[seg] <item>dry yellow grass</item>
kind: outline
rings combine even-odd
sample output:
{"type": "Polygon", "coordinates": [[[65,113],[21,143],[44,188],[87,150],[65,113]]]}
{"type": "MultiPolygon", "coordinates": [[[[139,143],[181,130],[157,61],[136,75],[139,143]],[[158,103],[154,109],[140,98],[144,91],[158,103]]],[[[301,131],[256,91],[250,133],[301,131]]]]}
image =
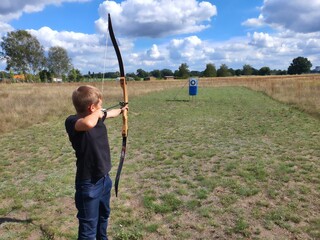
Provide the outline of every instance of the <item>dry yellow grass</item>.
{"type": "Polygon", "coordinates": [[[220,78],[212,79],[201,79],[207,83],[203,86],[208,86],[208,82],[211,81],[213,86],[243,86],[247,87],[256,91],[261,91],[265,93],[271,97],[282,102],[290,104],[317,117],[320,117],[320,75],[299,75],[293,76],[278,76],[256,77],[220,78]]]}
{"type": "MultiPolygon", "coordinates": [[[[0,111],[1,117],[0,130],[0,134],[59,117],[63,116],[74,111],[71,102],[70,97],[73,90],[78,86],[84,84],[93,84],[103,91],[106,105],[111,106],[121,99],[121,90],[118,82],[112,81],[104,81],[104,83],[74,83],[52,84],[0,84],[0,111]]],[[[271,97],[280,101],[291,104],[315,116],[320,117],[320,75],[300,75],[296,76],[279,76],[257,77],[206,78],[199,79],[199,88],[204,87],[235,86],[244,86],[254,90],[264,92],[271,97]]],[[[131,99],[135,97],[155,91],[160,91],[171,88],[181,88],[186,84],[185,80],[164,80],[160,81],[134,82],[129,82],[129,95],[131,99]]]]}

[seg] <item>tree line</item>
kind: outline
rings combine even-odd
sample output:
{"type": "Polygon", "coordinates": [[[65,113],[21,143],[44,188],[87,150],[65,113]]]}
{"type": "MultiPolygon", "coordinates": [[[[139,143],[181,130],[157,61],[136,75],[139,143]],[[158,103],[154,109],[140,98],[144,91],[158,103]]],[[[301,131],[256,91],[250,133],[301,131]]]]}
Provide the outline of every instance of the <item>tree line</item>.
{"type": "MultiPolygon", "coordinates": [[[[242,69],[237,69],[229,68],[226,64],[222,64],[217,70],[215,64],[211,63],[206,64],[206,68],[202,71],[190,71],[187,63],[183,63],[179,66],[178,70],[173,71],[169,69],[164,69],[160,70],[156,69],[149,72],[142,69],[138,69],[135,73],[127,73],[126,76],[132,79],[139,80],[143,79],[147,79],[151,77],[158,79],[163,79],[169,76],[173,77],[176,79],[184,79],[190,77],[221,77],[240,76],[261,75],[259,76],[274,75],[299,74],[311,72],[312,63],[306,58],[302,57],[296,57],[292,62],[288,68],[288,70],[272,70],[267,66],[256,69],[248,64],[243,65],[242,69]]],[[[88,78],[102,78],[103,76],[107,78],[115,78],[119,76],[117,72],[99,73],[97,74],[89,72],[85,77],[88,78]]]]}
{"type": "MultiPolygon", "coordinates": [[[[59,46],[50,47],[46,57],[44,49],[36,37],[33,36],[28,32],[24,30],[18,30],[16,31],[8,32],[6,36],[2,37],[1,46],[0,58],[5,59],[7,65],[5,71],[0,72],[0,78],[9,78],[13,79],[14,74],[23,74],[26,80],[47,82],[55,78],[60,78],[66,81],[74,81],[93,80],[107,78],[115,78],[119,77],[119,72],[94,73],[90,71],[84,75],[77,69],[73,67],[72,60],[68,55],[67,50],[59,46]]],[[[226,64],[222,64],[217,69],[214,63],[208,63],[203,71],[190,71],[187,63],[182,63],[177,70],[173,71],[169,69],[164,69],[160,70],[156,69],[149,72],[139,68],[135,73],[127,73],[126,76],[130,79],[138,80],[145,79],[152,77],[158,79],[163,79],[168,76],[176,78],[201,77],[219,77],[259,75],[263,76],[268,75],[300,74],[311,72],[312,63],[306,58],[301,56],[293,59],[287,70],[272,70],[267,66],[256,69],[247,63],[240,69],[229,68],[226,64]]]]}

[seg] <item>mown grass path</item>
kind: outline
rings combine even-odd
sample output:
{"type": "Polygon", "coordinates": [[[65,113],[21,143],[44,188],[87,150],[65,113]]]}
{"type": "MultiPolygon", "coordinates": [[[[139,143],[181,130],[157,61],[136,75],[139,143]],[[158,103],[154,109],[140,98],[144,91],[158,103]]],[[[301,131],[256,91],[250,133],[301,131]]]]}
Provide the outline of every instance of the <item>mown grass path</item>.
{"type": "MultiPolygon", "coordinates": [[[[129,114],[129,139],[126,158],[120,183],[119,198],[112,198],[112,211],[109,228],[112,239],[237,239],[241,238],[262,239],[320,239],[320,121],[306,114],[273,100],[264,94],[238,87],[200,88],[198,97],[190,102],[188,96],[179,95],[179,99],[173,99],[177,90],[154,93],[132,99],[129,114]]],[[[59,122],[49,122],[0,136],[0,233],[1,239],[75,239],[77,223],[73,203],[73,182],[75,167],[73,153],[64,130],[63,119],[59,122]]],[[[121,141],[121,119],[113,119],[108,124],[114,167],[111,173],[114,177],[119,158],[121,141]]]]}

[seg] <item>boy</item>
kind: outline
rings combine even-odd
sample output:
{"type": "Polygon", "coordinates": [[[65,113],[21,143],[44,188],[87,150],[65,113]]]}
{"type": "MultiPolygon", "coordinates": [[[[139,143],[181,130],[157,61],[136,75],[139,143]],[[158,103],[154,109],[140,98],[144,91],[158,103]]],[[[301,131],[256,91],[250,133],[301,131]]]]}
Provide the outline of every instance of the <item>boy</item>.
{"type": "Polygon", "coordinates": [[[127,106],[120,109],[114,109],[107,112],[102,107],[102,93],[96,88],[88,85],[79,87],[72,93],[72,101],[77,113],[68,117],[65,122],[65,127],[76,156],[76,167],[77,165],[75,184],[76,191],[75,196],[75,204],[78,211],[77,216],[79,221],[78,236],[78,240],[101,240],[107,240],[107,232],[108,218],[110,214],[110,198],[112,183],[109,174],[111,167],[110,151],[107,133],[107,129],[104,123],[105,119],[119,116],[127,106]]]}

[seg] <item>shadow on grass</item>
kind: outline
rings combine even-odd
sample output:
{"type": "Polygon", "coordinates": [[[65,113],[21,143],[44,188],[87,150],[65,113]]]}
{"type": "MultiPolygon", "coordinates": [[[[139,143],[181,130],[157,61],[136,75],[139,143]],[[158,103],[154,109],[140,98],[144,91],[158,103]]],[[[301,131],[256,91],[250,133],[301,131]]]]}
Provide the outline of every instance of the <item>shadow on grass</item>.
{"type": "Polygon", "coordinates": [[[186,100],[172,99],[167,99],[166,101],[180,102],[188,102],[191,100],[186,100]]]}
{"type": "Polygon", "coordinates": [[[12,223],[32,223],[32,219],[27,219],[23,220],[12,218],[0,218],[0,226],[4,223],[9,223],[7,222],[12,223]]]}

